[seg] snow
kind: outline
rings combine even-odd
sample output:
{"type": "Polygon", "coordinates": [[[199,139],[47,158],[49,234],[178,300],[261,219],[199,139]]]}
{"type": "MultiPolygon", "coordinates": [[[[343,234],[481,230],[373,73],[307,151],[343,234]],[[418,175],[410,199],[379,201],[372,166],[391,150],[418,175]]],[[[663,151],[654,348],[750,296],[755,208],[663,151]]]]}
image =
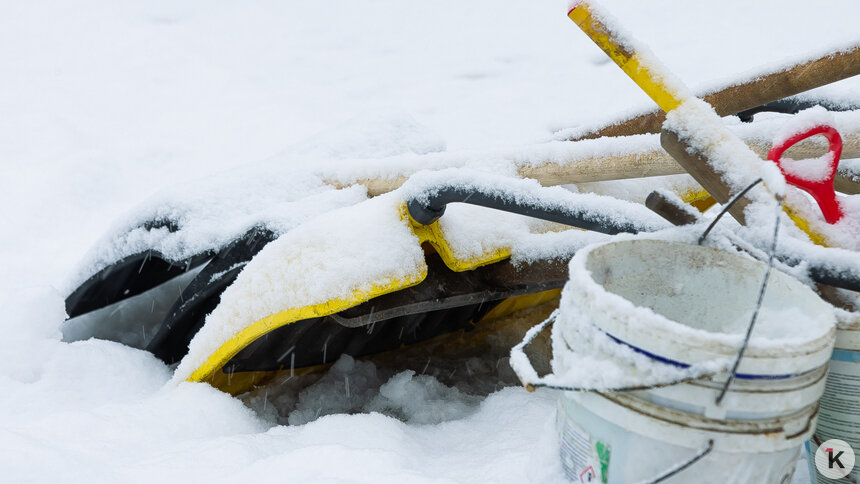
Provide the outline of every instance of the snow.
{"type": "Polygon", "coordinates": [[[683,101],[680,106],[667,114],[664,129],[677,133],[680,139],[689,143],[687,150],[705,157],[712,168],[730,188],[731,194],[740,191],[761,175],[761,168],[766,165],[736,137],[732,136],[724,126],[712,107],[699,99],[692,98],[683,101]]]}
{"type": "Polygon", "coordinates": [[[780,165],[785,173],[810,182],[823,182],[829,179],[835,170],[833,170],[836,161],[833,153],[830,152],[817,158],[801,160],[796,160],[789,158],[781,158],[780,165]]]}
{"type": "MultiPolygon", "coordinates": [[[[104,341],[60,342],[64,294],[102,262],[137,244],[157,244],[179,256],[205,244],[220,244],[261,220],[283,231],[366,198],[361,187],[338,192],[324,185],[325,174],[392,173],[411,159],[413,173],[455,160],[459,167],[482,159],[473,153],[501,153],[533,160],[529,146],[546,146],[547,153],[586,149],[546,143],[556,130],[590,125],[653,105],[564,15],[565,2],[453,1],[406,3],[393,1],[273,2],[138,1],[117,3],[76,0],[72,2],[7,2],[0,6],[0,161],[0,252],[4,269],[0,274],[0,396],[0,467],[7,482],[284,482],[549,482],[554,476],[554,393],[505,387],[477,402],[420,376],[397,372],[380,378],[389,414],[332,414],[303,425],[285,426],[252,411],[242,401],[200,384],[168,385],[173,370],[142,351],[104,341]],[[159,233],[150,240],[116,238],[137,219],[179,212],[201,238],[159,233]],[[442,397],[440,417],[428,418],[403,392],[442,397]]],[[[695,91],[745,73],[856,41],[856,3],[850,0],[819,2],[815,8],[836,13],[823,22],[809,22],[808,2],[671,2],[655,16],[653,2],[605,0],[606,8],[695,91]]],[[[598,234],[548,233],[528,249],[553,251],[564,238],[583,245],[598,234]]],[[[855,102],[860,79],[849,79],[812,93],[855,102]]]]}

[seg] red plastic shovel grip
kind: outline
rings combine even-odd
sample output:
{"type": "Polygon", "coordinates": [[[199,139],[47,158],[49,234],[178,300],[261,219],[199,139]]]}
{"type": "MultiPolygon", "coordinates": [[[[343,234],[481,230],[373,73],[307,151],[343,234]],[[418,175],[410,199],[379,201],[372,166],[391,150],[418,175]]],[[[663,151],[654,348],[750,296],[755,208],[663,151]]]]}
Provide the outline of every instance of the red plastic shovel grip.
{"type": "Polygon", "coordinates": [[[843,216],[842,210],[837,200],[833,184],[842,150],[842,138],[835,128],[825,125],[818,125],[806,131],[794,135],[786,140],[781,144],[772,148],[768,155],[768,159],[776,163],[779,167],[787,182],[809,193],[817,202],[826,221],[832,224],[838,222],[843,216]],[[812,136],[821,134],[829,140],[829,152],[834,154],[828,177],[818,181],[813,181],[786,173],[781,164],[781,159],[784,152],[793,145],[812,136]]]}

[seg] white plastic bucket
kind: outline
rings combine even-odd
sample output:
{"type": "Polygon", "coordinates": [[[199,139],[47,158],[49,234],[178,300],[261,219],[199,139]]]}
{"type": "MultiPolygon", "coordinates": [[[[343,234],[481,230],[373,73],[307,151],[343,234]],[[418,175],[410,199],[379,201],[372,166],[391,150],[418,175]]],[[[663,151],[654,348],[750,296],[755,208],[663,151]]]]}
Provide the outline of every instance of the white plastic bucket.
{"type": "MultiPolygon", "coordinates": [[[[817,428],[813,437],[805,445],[809,467],[811,484],[847,482],[828,479],[816,471],[814,461],[819,444],[831,439],[837,439],[847,442],[856,452],[860,452],[860,314],[843,312],[838,317],[835,348],[831,359],[827,382],[821,401],[817,428]]],[[[860,466],[855,465],[849,476],[855,482],[860,482],[860,466]]]]}
{"type": "Polygon", "coordinates": [[[790,483],[802,443],[811,433],[817,408],[814,404],[791,416],[743,422],[717,421],[680,412],[623,394],[569,393],[559,399],[557,428],[559,432],[562,466],[569,480],[574,482],[637,483],[656,477],[691,458],[713,441],[714,449],[703,458],[665,482],[692,482],[705,484],[744,483],[790,483]]]}
{"type": "MultiPolygon", "coordinates": [[[[690,458],[712,441],[712,450],[691,468],[672,477],[668,482],[777,483],[790,478],[802,443],[812,434],[835,334],[833,308],[794,278],[773,270],[757,323],[734,380],[720,406],[714,403],[728,375],[718,375],[668,387],[621,393],[564,393],[560,398],[558,420],[563,468],[570,480],[589,482],[632,482],[652,478],[690,458]]],[[[582,353],[580,324],[590,324],[621,344],[655,360],[681,367],[735,358],[757,299],[765,265],[737,254],[683,243],[638,239],[590,246],[578,252],[570,263],[571,277],[564,289],[553,333],[553,374],[564,374],[582,353]]]]}

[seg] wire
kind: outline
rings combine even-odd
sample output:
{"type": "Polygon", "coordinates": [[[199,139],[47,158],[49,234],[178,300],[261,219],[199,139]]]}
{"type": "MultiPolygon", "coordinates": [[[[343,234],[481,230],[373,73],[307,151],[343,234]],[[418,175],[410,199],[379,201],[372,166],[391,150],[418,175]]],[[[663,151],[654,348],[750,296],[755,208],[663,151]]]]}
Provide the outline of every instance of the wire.
{"type": "Polygon", "coordinates": [[[642,484],[654,484],[662,482],[679,473],[704,457],[712,451],[714,442],[713,440],[709,440],[707,446],[701,450],[695,455],[688,460],[668,470],[655,478],[642,482],[642,484]]]}
{"type": "Polygon", "coordinates": [[[783,197],[777,197],[777,205],[772,242],[769,252],[765,274],[760,289],[756,305],[749,324],[741,347],[738,352],[727,380],[726,381],[715,401],[716,405],[720,405],[729,387],[733,381],[743,355],[747,347],[761,307],[768,283],[769,277],[772,269],[777,242],[780,223],[780,216],[782,209],[783,201],[783,197]]]}
{"type": "Polygon", "coordinates": [[[591,388],[583,387],[563,386],[539,382],[526,384],[533,388],[545,388],[562,391],[583,392],[620,392],[639,391],[660,388],[690,382],[710,376],[706,374],[700,375],[648,385],[608,388],[591,388]]]}
{"type": "Polygon", "coordinates": [[[742,197],[759,183],[763,182],[762,178],[758,178],[745,188],[730,199],[715,218],[705,230],[698,240],[698,245],[701,245],[709,233],[724,214],[742,197]]]}

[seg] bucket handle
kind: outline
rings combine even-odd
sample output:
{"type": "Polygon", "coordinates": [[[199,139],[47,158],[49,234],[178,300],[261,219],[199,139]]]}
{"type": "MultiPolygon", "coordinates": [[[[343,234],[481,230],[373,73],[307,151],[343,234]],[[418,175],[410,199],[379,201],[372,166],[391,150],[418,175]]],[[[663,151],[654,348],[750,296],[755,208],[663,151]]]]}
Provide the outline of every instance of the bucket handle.
{"type": "Polygon", "coordinates": [[[556,390],[578,392],[620,392],[646,390],[690,382],[702,378],[716,375],[718,372],[702,374],[646,385],[637,385],[622,387],[616,387],[594,388],[559,385],[548,381],[547,376],[539,377],[531,361],[525,353],[525,348],[533,341],[535,337],[553,323],[557,317],[558,309],[556,309],[547,319],[528,330],[522,341],[511,349],[510,364],[516,375],[527,391],[532,392],[539,388],[546,388],[556,390]]]}
{"type": "Polygon", "coordinates": [[[707,445],[698,451],[697,453],[687,460],[668,469],[658,476],[641,482],[638,484],[656,484],[664,481],[674,476],[706,456],[713,450],[714,442],[712,439],[708,441],[707,445]]]}
{"type": "MultiPolygon", "coordinates": [[[[727,380],[715,400],[716,405],[720,405],[734,379],[738,368],[748,345],[761,307],[763,302],[775,256],[780,224],[780,214],[783,208],[784,198],[781,194],[775,194],[776,202],[776,210],[772,240],[768,256],[765,273],[760,288],[756,303],[741,346],[738,351],[727,380]]],[[[702,245],[705,239],[720,219],[737,201],[758,184],[763,182],[763,178],[758,178],[730,199],[698,239],[698,245],[702,245]]],[[[813,135],[808,133],[807,137],[813,135]]]]}

